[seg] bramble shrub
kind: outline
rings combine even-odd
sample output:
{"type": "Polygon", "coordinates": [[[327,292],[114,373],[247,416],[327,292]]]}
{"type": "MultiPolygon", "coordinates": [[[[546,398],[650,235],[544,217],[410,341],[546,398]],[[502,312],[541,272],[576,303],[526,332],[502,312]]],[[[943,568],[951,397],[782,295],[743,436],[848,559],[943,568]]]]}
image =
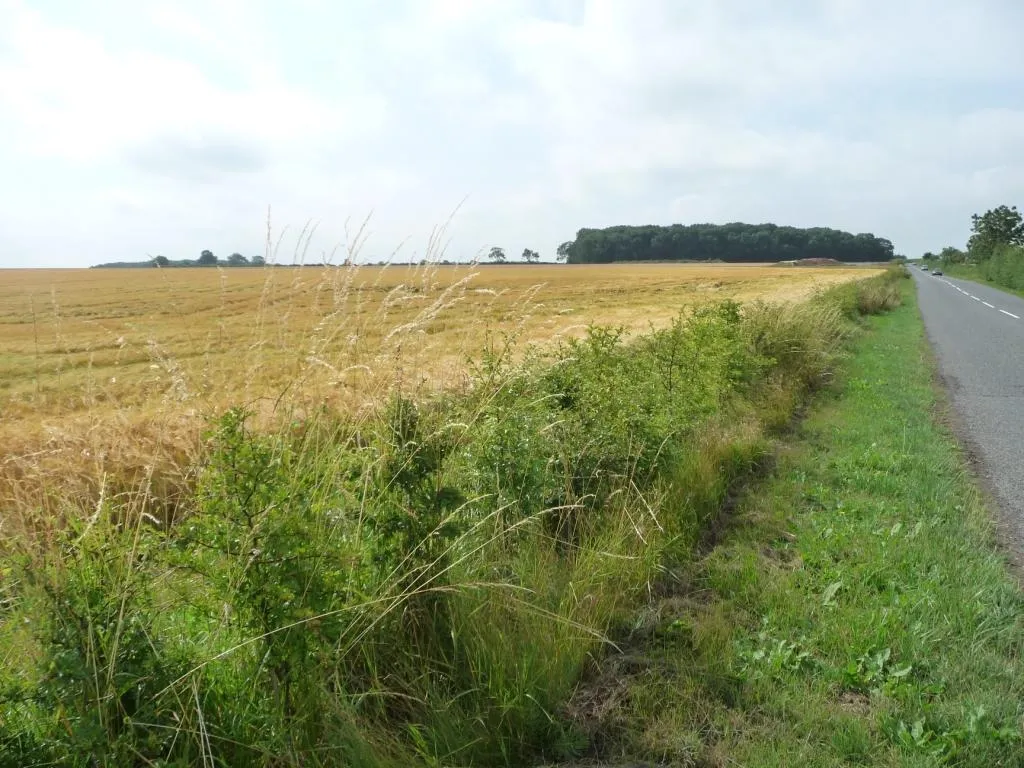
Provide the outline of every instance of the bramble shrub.
{"type": "Polygon", "coordinates": [[[350,592],[351,569],[345,557],[346,551],[331,535],[341,524],[348,500],[327,470],[345,470],[330,461],[320,462],[287,434],[265,435],[246,428],[246,412],[235,408],[224,414],[210,438],[207,462],[198,480],[196,513],[183,523],[175,543],[183,556],[180,563],[201,576],[218,600],[228,603],[243,635],[259,637],[264,650],[264,669],[269,694],[277,699],[286,718],[298,713],[300,701],[313,696],[311,684],[323,647],[337,641],[344,627],[344,614],[339,612],[350,592]]]}
{"type": "MultiPolygon", "coordinates": [[[[163,541],[158,533],[139,525],[127,530],[110,522],[111,509],[105,504],[86,523],[73,523],[44,561],[34,561],[22,570],[22,578],[29,591],[24,597],[37,607],[31,620],[41,651],[39,684],[19,701],[22,712],[31,707],[41,718],[34,749],[65,765],[124,764],[146,755],[155,758],[165,754],[175,740],[176,693],[172,684],[188,668],[189,659],[157,632],[158,599],[154,586],[158,576],[153,567],[163,541]]],[[[14,704],[7,691],[7,706],[14,704]]]]}
{"type": "MultiPolygon", "coordinates": [[[[679,317],[669,327],[627,344],[620,329],[592,328],[585,339],[569,341],[558,353],[559,363],[547,369],[542,379],[550,401],[557,406],[552,425],[569,494],[560,500],[563,508],[578,513],[581,507],[594,516],[604,507],[609,495],[624,486],[648,487],[690,447],[690,438],[702,422],[725,407],[727,402],[755,380],[764,362],[746,344],[738,305],[729,302],[699,309],[689,317],[679,317]]],[[[556,529],[571,540],[574,524],[561,519],[556,529]]]]}
{"type": "Polygon", "coordinates": [[[462,523],[456,513],[466,500],[458,486],[445,482],[446,459],[458,445],[463,425],[430,424],[416,403],[400,395],[392,400],[384,418],[383,454],[377,469],[376,487],[381,490],[366,521],[372,536],[370,543],[375,563],[391,573],[400,569],[417,573],[423,565],[443,571],[452,542],[462,530],[462,523]]]}

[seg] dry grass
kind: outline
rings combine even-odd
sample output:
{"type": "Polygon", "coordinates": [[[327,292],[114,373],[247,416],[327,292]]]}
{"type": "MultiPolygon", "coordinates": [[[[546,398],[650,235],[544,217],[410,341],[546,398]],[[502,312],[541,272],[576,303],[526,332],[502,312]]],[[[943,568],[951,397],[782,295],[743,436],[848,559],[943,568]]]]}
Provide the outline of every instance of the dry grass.
{"type": "MultiPolygon", "coordinates": [[[[467,358],[496,336],[513,335],[520,342],[546,343],[566,334],[580,334],[589,323],[623,325],[635,330],[665,324],[684,307],[718,299],[797,301],[817,288],[874,274],[877,269],[793,268],[752,265],[643,265],[542,265],[236,269],[10,270],[0,280],[0,405],[4,414],[0,434],[5,446],[0,471],[0,506],[56,512],[70,502],[79,507],[103,494],[147,487],[152,481],[179,488],[205,418],[226,405],[243,403],[269,414],[282,400],[292,407],[322,403],[354,412],[397,387],[416,390],[458,386],[464,380],[467,358]]],[[[153,488],[153,496],[167,495],[167,489],[153,488]]]]}

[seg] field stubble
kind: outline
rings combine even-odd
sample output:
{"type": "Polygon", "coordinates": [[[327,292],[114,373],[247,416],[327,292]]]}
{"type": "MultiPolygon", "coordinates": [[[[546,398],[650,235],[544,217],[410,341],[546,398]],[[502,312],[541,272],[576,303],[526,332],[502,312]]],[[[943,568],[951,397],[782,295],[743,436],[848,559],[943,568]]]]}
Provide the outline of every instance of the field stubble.
{"type": "Polygon", "coordinates": [[[683,308],[723,299],[797,301],[820,289],[876,272],[862,268],[792,268],[757,265],[564,265],[428,266],[231,269],[74,270],[14,270],[5,272],[0,289],[0,399],[4,416],[0,428],[5,454],[0,470],[0,504],[57,513],[68,503],[85,508],[108,491],[143,491],[171,506],[197,453],[202,427],[224,408],[240,403],[266,418],[293,418],[322,405],[359,417],[396,391],[418,394],[466,386],[469,360],[485,348],[520,350],[583,335],[589,325],[621,326],[633,332],[667,325],[683,308]]]}

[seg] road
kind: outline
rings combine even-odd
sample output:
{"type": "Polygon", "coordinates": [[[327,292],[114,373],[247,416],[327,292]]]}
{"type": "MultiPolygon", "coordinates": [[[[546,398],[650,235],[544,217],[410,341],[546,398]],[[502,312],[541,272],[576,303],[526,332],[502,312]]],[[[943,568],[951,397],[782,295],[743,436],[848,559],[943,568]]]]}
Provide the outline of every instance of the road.
{"type": "Polygon", "coordinates": [[[917,283],[920,308],[928,336],[937,355],[940,371],[947,385],[960,422],[959,430],[978,462],[978,471],[1001,506],[1018,559],[1024,552],[1024,299],[977,283],[928,274],[912,266],[911,270],[917,283]]]}

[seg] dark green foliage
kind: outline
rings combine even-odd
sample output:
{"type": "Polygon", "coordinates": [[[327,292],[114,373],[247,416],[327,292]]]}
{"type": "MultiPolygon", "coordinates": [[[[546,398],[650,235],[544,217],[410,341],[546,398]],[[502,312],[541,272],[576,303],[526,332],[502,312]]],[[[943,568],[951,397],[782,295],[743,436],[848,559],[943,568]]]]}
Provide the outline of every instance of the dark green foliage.
{"type": "Polygon", "coordinates": [[[319,646],[336,641],[345,627],[338,609],[349,594],[352,569],[345,559],[345,549],[330,540],[333,529],[346,513],[347,497],[336,489],[330,470],[344,469],[333,463],[316,461],[316,447],[290,435],[263,435],[247,429],[245,411],[236,409],[224,414],[210,440],[209,456],[197,488],[198,511],[182,525],[176,543],[183,555],[182,563],[204,577],[218,596],[229,601],[246,635],[260,637],[270,692],[275,692],[286,715],[297,713],[297,698],[312,695],[304,686],[318,661],[319,646]]]}
{"type": "Polygon", "coordinates": [[[645,486],[663,466],[678,458],[678,450],[685,450],[688,434],[709,416],[720,411],[741,384],[748,381],[758,372],[760,361],[751,355],[745,343],[737,305],[729,303],[700,309],[691,316],[678,318],[669,328],[651,334],[635,344],[625,344],[620,330],[593,327],[585,340],[569,342],[561,356],[563,363],[552,368],[545,378],[553,401],[563,413],[556,427],[564,443],[563,453],[577,464],[572,476],[576,498],[594,496],[599,507],[605,491],[631,480],[645,486]]]}
{"type": "Polygon", "coordinates": [[[566,342],[555,354],[555,364],[543,364],[536,373],[493,370],[486,374],[503,383],[496,392],[488,392],[488,400],[464,449],[479,515],[496,514],[509,525],[540,515],[550,536],[570,547],[599,522],[610,497],[625,487],[650,488],[690,450],[695,431],[711,417],[720,413],[762,373],[767,361],[751,349],[737,304],[725,303],[679,317],[670,327],[627,343],[622,329],[592,327],[585,338],[566,342]]]}
{"type": "Polygon", "coordinates": [[[40,667],[41,675],[34,689],[7,688],[0,699],[8,720],[35,714],[35,726],[8,738],[6,749],[17,752],[21,761],[46,758],[67,765],[122,765],[140,756],[157,757],[166,753],[174,737],[174,710],[181,711],[173,683],[188,667],[188,659],[176,648],[161,639],[154,627],[158,610],[151,565],[162,544],[158,535],[142,529],[124,530],[109,520],[107,507],[99,509],[93,519],[64,533],[56,549],[45,561],[26,561],[20,571],[25,583],[44,610],[31,621],[44,652],[40,667]]]}
{"type": "Polygon", "coordinates": [[[464,529],[463,521],[455,515],[466,499],[458,487],[445,483],[445,460],[458,445],[463,430],[461,425],[447,426],[442,423],[430,423],[416,403],[400,395],[393,399],[384,419],[385,433],[382,440],[385,450],[378,467],[378,479],[375,487],[382,489],[366,522],[374,535],[370,543],[374,561],[387,572],[400,569],[415,573],[420,580],[419,565],[442,569],[452,542],[464,529]]]}
{"type": "Polygon", "coordinates": [[[938,257],[926,253],[925,260],[937,258],[946,269],[955,268],[957,275],[975,278],[980,277],[998,286],[1018,291],[1024,290],[1024,219],[1015,206],[1001,205],[994,209],[972,216],[972,232],[966,252],[950,247],[944,248],[938,257]]]}
{"type": "Polygon", "coordinates": [[[984,277],[997,285],[1019,291],[1024,290],[1024,247],[1003,245],[995,248],[988,259],[980,264],[980,271],[984,277]]]}
{"type": "MultiPolygon", "coordinates": [[[[202,257],[198,260],[173,260],[161,255],[145,261],[131,262],[113,262],[97,264],[92,268],[144,268],[149,267],[174,268],[217,265],[225,267],[237,268],[242,267],[261,267],[267,265],[263,256],[255,256],[249,259],[242,255],[235,253],[225,262],[218,262],[215,256],[213,262],[208,258],[204,261],[202,257]]],[[[322,269],[324,265],[302,265],[322,269]]],[[[298,265],[288,265],[293,267],[298,265]]]]}
{"type": "Polygon", "coordinates": [[[990,258],[1000,250],[1010,246],[1024,246],[1024,219],[1015,206],[1001,205],[980,215],[975,213],[972,217],[972,234],[968,242],[968,252],[976,261],[990,258]]]}
{"type": "Polygon", "coordinates": [[[947,246],[943,248],[938,257],[927,253],[924,258],[933,260],[937,258],[945,264],[957,264],[965,262],[968,257],[967,253],[956,248],[947,246]]]}
{"type": "Polygon", "coordinates": [[[618,226],[602,229],[581,229],[573,242],[563,249],[569,263],[603,263],[625,261],[680,261],[773,262],[811,258],[828,258],[846,262],[885,262],[891,260],[894,252],[891,241],[868,234],[854,234],[826,228],[802,229],[771,224],[756,225],[733,223],[722,225],[705,224],[660,226],[618,226]]]}

